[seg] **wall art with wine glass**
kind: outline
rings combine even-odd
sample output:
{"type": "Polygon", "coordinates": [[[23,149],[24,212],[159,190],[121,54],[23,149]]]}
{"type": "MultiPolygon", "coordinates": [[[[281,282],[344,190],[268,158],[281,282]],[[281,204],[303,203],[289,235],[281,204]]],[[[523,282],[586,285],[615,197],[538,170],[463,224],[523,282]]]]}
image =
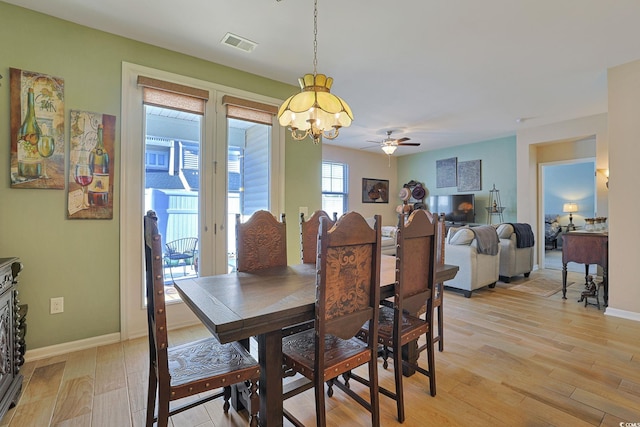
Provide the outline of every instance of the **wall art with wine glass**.
{"type": "Polygon", "coordinates": [[[64,88],[64,79],[41,73],[10,68],[10,127],[11,131],[10,160],[11,188],[44,189],[64,189],[65,183],[64,169],[65,161],[64,133],[65,129],[64,88]]]}
{"type": "Polygon", "coordinates": [[[113,219],[113,184],[114,162],[115,116],[91,112],[71,110],[70,115],[70,135],[68,193],[67,203],[69,219],[113,219]]]}

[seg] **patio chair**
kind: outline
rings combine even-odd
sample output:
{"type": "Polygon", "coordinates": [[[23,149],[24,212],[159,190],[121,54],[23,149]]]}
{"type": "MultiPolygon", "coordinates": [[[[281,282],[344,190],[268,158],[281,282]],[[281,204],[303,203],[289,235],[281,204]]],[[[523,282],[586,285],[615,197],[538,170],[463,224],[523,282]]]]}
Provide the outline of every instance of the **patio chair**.
{"type": "Polygon", "coordinates": [[[174,280],[173,273],[173,267],[182,264],[184,273],[186,276],[186,266],[189,265],[193,266],[196,273],[198,272],[196,256],[198,238],[190,237],[179,239],[166,243],[166,252],[164,256],[165,264],[169,269],[172,280],[174,280]]]}

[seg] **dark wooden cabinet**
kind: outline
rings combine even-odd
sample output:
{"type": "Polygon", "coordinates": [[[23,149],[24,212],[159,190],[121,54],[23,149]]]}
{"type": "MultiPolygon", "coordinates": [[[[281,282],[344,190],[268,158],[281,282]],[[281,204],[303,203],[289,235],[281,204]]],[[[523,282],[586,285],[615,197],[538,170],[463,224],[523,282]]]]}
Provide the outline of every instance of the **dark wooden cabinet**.
{"type": "Polygon", "coordinates": [[[24,321],[24,317],[19,318],[19,312],[16,285],[18,275],[22,269],[22,266],[17,258],[0,258],[0,351],[1,355],[0,364],[0,420],[10,407],[16,404],[21,392],[23,378],[19,371],[24,359],[18,342],[23,342],[20,333],[24,321]]]}
{"type": "Polygon", "coordinates": [[[573,262],[585,264],[585,283],[588,275],[588,268],[590,264],[599,264],[603,271],[604,305],[608,306],[608,233],[571,231],[565,232],[562,236],[562,258],[563,268],[562,272],[563,282],[563,299],[566,299],[567,265],[568,262],[573,262]]]}

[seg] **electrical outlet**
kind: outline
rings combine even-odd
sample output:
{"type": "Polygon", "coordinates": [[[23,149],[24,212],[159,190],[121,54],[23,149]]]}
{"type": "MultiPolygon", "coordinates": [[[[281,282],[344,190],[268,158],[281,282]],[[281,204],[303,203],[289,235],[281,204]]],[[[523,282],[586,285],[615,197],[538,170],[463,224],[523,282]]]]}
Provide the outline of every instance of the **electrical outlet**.
{"type": "Polygon", "coordinates": [[[55,298],[51,298],[50,301],[50,314],[55,314],[62,313],[64,310],[64,298],[62,297],[57,297],[55,298]]]}

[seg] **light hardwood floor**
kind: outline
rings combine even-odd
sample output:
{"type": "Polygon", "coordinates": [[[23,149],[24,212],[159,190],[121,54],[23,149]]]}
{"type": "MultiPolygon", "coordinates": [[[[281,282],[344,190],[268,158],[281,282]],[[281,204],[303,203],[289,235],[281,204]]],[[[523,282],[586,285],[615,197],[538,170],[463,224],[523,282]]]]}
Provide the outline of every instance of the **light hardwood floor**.
{"type": "MultiPolygon", "coordinates": [[[[569,280],[577,283],[568,288],[568,300],[562,301],[560,292],[546,298],[515,291],[499,282],[496,288],[476,291],[470,299],[449,291],[445,293],[445,348],[443,353],[436,352],[437,397],[428,396],[428,380],[419,374],[405,380],[407,419],[403,426],[618,426],[622,423],[640,423],[640,323],[603,315],[603,311],[577,302],[583,283],[582,274],[570,273],[569,280]]],[[[143,338],[27,363],[22,370],[25,377],[23,392],[19,404],[2,419],[0,426],[93,426],[118,427],[143,425],[146,401],[147,339],[143,338]]],[[[224,415],[219,400],[172,417],[174,427],[242,426],[247,424],[245,413],[224,415]]],[[[369,415],[337,389],[332,398],[327,399],[328,424],[332,426],[369,425],[369,415]]],[[[284,404],[307,425],[315,425],[313,394],[311,390],[284,404]]],[[[380,396],[382,426],[400,425],[396,420],[395,403],[386,397],[380,396]]],[[[208,335],[202,326],[170,332],[174,344],[208,335]]],[[[391,366],[386,372],[379,363],[380,381],[390,388],[393,383],[391,366]]],[[[532,273],[532,278],[541,275],[560,280],[560,271],[543,270],[532,273]]]]}

